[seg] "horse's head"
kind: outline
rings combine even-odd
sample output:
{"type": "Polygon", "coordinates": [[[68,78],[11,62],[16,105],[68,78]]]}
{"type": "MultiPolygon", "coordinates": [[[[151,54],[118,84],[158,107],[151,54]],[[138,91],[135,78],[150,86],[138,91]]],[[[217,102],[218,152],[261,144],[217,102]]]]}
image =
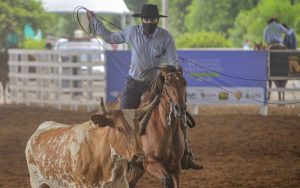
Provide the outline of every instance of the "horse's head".
{"type": "Polygon", "coordinates": [[[259,43],[254,42],[254,50],[260,51],[258,50],[267,50],[267,46],[264,45],[262,41],[259,43]]]}
{"type": "Polygon", "coordinates": [[[186,108],[186,81],[184,77],[183,76],[183,72],[182,67],[178,66],[164,65],[159,67],[159,71],[160,70],[159,78],[161,81],[162,90],[164,97],[166,97],[169,101],[172,109],[176,118],[183,118],[185,114],[186,108]]]}

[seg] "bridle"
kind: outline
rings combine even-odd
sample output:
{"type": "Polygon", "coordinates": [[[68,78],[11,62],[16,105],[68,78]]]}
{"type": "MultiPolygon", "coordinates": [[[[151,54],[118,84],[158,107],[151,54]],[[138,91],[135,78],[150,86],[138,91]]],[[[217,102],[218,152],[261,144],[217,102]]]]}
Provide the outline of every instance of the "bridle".
{"type": "MultiPolygon", "coordinates": [[[[167,111],[165,107],[164,107],[162,103],[160,103],[160,104],[167,115],[167,125],[170,126],[173,124],[172,120],[178,119],[182,121],[185,121],[186,119],[186,114],[185,116],[186,109],[184,109],[183,114],[184,112],[184,116],[183,116],[180,118],[176,117],[175,114],[175,104],[168,91],[166,84],[168,82],[167,79],[169,76],[173,76],[174,77],[178,80],[179,80],[177,72],[169,72],[165,77],[165,79],[162,90],[160,94],[160,98],[162,97],[162,93],[164,92],[167,98],[170,105],[170,110],[168,114],[167,111]],[[174,117],[176,118],[171,118],[174,117]]],[[[186,94],[185,96],[185,103],[186,101],[186,94]]]]}
{"type": "MultiPolygon", "coordinates": [[[[178,119],[185,124],[186,121],[191,127],[195,126],[195,123],[191,116],[190,116],[186,110],[186,108],[182,108],[185,110],[181,112],[185,115],[179,118],[175,116],[175,106],[173,101],[169,93],[166,85],[166,81],[169,76],[174,76],[174,77],[178,76],[178,72],[173,71],[164,76],[160,75],[156,75],[159,76],[151,83],[152,97],[153,98],[157,96],[158,98],[157,106],[161,106],[166,115],[166,126],[170,126],[170,127],[175,124],[172,122],[176,120],[174,119],[178,119]],[[167,101],[170,106],[170,109],[168,113],[166,108],[161,101],[163,95],[167,96],[167,101]]],[[[147,123],[142,122],[142,127],[140,133],[140,135],[146,134],[145,133],[147,123]]],[[[149,119],[152,113],[152,110],[147,112],[145,116],[148,118],[144,118],[149,120],[149,119]]],[[[184,100],[186,104],[187,101],[187,95],[185,92],[185,96],[184,100]]],[[[176,79],[179,80],[179,78],[176,79]]]]}

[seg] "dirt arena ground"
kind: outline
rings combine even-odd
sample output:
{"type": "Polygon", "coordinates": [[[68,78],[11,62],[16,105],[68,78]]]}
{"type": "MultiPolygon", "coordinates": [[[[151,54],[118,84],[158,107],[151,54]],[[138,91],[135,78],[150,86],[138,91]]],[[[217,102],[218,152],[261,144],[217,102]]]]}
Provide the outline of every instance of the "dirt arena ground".
{"type": "MultiPolygon", "coordinates": [[[[259,116],[257,107],[204,107],[200,108],[200,114],[195,118],[198,126],[190,131],[190,142],[197,160],[201,161],[205,165],[205,169],[201,171],[183,171],[181,179],[181,187],[186,188],[233,188],[237,187],[258,188],[293,188],[300,187],[300,106],[295,108],[279,107],[271,107],[269,110],[269,117],[259,116]]],[[[90,114],[83,112],[60,111],[49,108],[30,107],[11,105],[2,105],[0,108],[0,187],[11,188],[30,187],[29,179],[24,152],[26,142],[41,122],[48,120],[52,120],[64,123],[80,123],[88,120],[90,114]]],[[[158,180],[146,174],[138,184],[138,188],[145,188],[160,187],[158,180]]]]}

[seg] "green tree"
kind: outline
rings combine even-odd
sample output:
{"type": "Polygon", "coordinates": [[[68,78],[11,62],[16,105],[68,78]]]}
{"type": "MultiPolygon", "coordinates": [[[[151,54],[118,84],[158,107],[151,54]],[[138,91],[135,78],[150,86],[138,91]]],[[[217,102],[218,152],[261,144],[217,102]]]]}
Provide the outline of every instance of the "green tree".
{"type": "Polygon", "coordinates": [[[230,41],[228,40],[221,34],[213,32],[205,32],[201,31],[203,32],[191,33],[186,33],[177,38],[176,42],[176,46],[179,48],[201,48],[206,47],[206,48],[225,47],[232,47],[232,45],[230,41]]]}
{"type": "Polygon", "coordinates": [[[244,40],[249,40],[258,42],[263,41],[263,30],[267,23],[267,21],[270,17],[275,16],[279,17],[279,22],[288,24],[292,29],[293,27],[296,31],[300,31],[300,16],[299,18],[300,3],[292,4],[290,0],[264,0],[259,3],[258,6],[253,9],[245,11],[241,11],[236,20],[233,27],[230,31],[230,39],[235,46],[242,46],[244,40]]]}
{"type": "Polygon", "coordinates": [[[170,16],[169,20],[170,32],[175,36],[179,36],[187,31],[186,26],[185,19],[184,19],[186,14],[187,15],[189,11],[188,8],[188,7],[192,1],[193,0],[172,0],[174,1],[169,1],[169,16],[170,16]]]}
{"type": "MultiPolygon", "coordinates": [[[[47,33],[59,37],[71,37],[74,35],[74,31],[82,29],[79,25],[79,22],[86,31],[88,31],[89,30],[88,25],[88,20],[87,20],[85,12],[80,12],[77,19],[77,14],[73,15],[69,13],[63,14],[59,14],[55,15],[57,18],[56,24],[51,28],[47,30],[47,33]]],[[[122,28],[121,23],[120,15],[112,14],[97,14],[97,16],[101,17],[111,22],[115,25],[122,28]]],[[[112,31],[119,30],[119,29],[105,21],[103,21],[104,25],[112,31]]]]}
{"type": "Polygon", "coordinates": [[[201,30],[219,32],[225,34],[225,36],[228,36],[228,29],[232,27],[234,23],[236,17],[241,10],[250,9],[256,6],[259,0],[221,0],[223,1],[217,0],[209,0],[211,1],[203,0],[193,0],[191,4],[187,7],[189,12],[185,18],[185,20],[188,32],[203,31],[201,30]]]}
{"type": "MultiPolygon", "coordinates": [[[[188,12],[188,8],[187,10],[188,5],[193,1],[191,0],[170,0],[168,1],[169,5],[168,10],[168,15],[169,29],[168,29],[174,36],[178,36],[185,32],[186,32],[185,21],[184,17],[188,12]]],[[[160,0],[148,0],[147,4],[148,3],[154,4],[158,5],[160,12],[162,12],[162,1],[160,0]]],[[[164,19],[166,18],[161,18],[164,19]]]]}
{"type": "Polygon", "coordinates": [[[74,32],[74,30],[79,29],[77,22],[70,13],[60,14],[58,14],[52,13],[52,16],[55,17],[56,22],[51,26],[53,27],[47,27],[46,31],[45,29],[44,32],[45,33],[54,36],[60,37],[69,36],[73,36],[74,32]]]}
{"type": "Polygon", "coordinates": [[[45,30],[46,30],[52,26],[54,22],[54,17],[44,11],[40,2],[35,0],[1,0],[0,3],[0,37],[2,41],[6,34],[8,25],[12,25],[14,29],[18,34],[20,37],[22,34],[23,28],[26,23],[32,23],[33,27],[45,30]]]}

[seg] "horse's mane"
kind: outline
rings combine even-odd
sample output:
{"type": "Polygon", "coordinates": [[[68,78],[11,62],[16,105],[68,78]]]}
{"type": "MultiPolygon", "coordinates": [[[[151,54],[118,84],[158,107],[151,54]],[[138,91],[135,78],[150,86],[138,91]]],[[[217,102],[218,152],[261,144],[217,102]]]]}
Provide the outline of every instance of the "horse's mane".
{"type": "MultiPolygon", "coordinates": [[[[153,100],[156,95],[160,95],[162,91],[165,79],[161,72],[160,73],[156,75],[155,79],[151,82],[150,91],[151,94],[150,95],[153,100]]],[[[176,73],[178,71],[178,67],[177,66],[169,65],[162,65],[158,68],[168,73],[176,73]]]]}
{"type": "Polygon", "coordinates": [[[151,82],[150,91],[150,95],[152,99],[155,95],[161,94],[163,87],[164,83],[164,79],[161,74],[161,73],[157,75],[156,75],[155,79],[151,82]]]}

